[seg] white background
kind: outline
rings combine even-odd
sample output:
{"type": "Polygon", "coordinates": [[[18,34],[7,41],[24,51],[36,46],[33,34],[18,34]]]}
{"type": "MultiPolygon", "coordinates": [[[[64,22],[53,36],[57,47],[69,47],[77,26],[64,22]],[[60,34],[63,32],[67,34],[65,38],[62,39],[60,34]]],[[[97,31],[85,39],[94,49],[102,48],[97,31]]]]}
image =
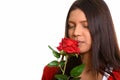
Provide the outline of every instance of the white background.
{"type": "MultiPolygon", "coordinates": [[[[48,47],[48,45],[50,45],[54,48],[57,46],[60,41],[63,36],[64,38],[64,26],[67,13],[69,8],[71,4],[74,0],[0,0],[0,80],[41,80],[42,72],[45,65],[49,62],[54,59],[54,58],[51,51],[48,47]]],[[[116,29],[117,36],[119,41],[120,41],[120,31],[119,27],[120,23],[120,9],[119,11],[120,6],[118,0],[105,0],[109,6],[113,19],[116,29]]]]}

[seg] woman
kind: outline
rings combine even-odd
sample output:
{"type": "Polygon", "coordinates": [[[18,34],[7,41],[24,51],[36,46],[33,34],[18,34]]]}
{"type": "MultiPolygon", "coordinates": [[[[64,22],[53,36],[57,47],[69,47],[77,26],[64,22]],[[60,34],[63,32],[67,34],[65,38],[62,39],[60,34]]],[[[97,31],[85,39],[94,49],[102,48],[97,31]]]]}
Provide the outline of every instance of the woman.
{"type": "MultiPolygon", "coordinates": [[[[79,80],[120,80],[120,53],[117,41],[113,23],[110,12],[107,5],[106,4],[103,0],[76,0],[71,6],[67,16],[66,23],[65,36],[68,38],[70,38],[78,41],[79,43],[80,52],[81,56],[79,58],[71,57],[69,58],[65,74],[70,75],[70,72],[72,68],[83,63],[85,64],[85,67],[81,75],[80,76],[81,79],[79,80]]],[[[42,80],[53,80],[55,74],[59,73],[59,69],[57,67],[53,68],[53,67],[51,68],[47,66],[46,65],[43,75],[42,80]],[[50,77],[49,74],[52,72],[48,72],[53,69],[54,69],[53,73],[50,77]],[[45,79],[46,78],[48,79],[45,79]]]]}

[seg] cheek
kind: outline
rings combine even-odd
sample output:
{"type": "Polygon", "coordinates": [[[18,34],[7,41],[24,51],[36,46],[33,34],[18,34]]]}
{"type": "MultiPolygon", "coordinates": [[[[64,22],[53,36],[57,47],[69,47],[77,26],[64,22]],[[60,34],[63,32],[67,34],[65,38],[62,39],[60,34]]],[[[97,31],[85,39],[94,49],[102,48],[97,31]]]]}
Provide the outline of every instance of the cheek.
{"type": "Polygon", "coordinates": [[[85,37],[87,41],[86,41],[89,46],[93,45],[92,44],[92,40],[89,30],[88,32],[87,30],[85,35],[87,36],[85,37]]]}
{"type": "Polygon", "coordinates": [[[73,30],[68,30],[68,35],[71,39],[73,35],[73,30]]]}
{"type": "Polygon", "coordinates": [[[92,44],[91,36],[89,36],[91,35],[87,36],[87,41],[90,48],[92,44]]]}
{"type": "Polygon", "coordinates": [[[91,36],[89,31],[86,31],[86,36],[87,40],[91,43],[92,39],[91,41],[91,36]]]}

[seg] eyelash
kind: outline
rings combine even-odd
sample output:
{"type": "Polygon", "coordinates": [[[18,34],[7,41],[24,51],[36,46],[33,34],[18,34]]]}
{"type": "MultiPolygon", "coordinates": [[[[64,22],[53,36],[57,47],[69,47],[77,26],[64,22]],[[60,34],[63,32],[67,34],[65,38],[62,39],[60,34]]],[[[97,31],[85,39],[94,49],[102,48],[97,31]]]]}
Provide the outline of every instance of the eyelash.
{"type": "Polygon", "coordinates": [[[75,28],[75,26],[71,26],[69,24],[68,28],[70,28],[68,29],[75,28]]]}
{"type": "MultiPolygon", "coordinates": [[[[68,27],[69,29],[74,28],[76,27],[74,26],[72,26],[68,25],[68,27]]],[[[88,28],[88,26],[83,26],[84,28],[88,28]]]]}
{"type": "Polygon", "coordinates": [[[88,26],[83,26],[84,28],[88,28],[88,26]]]}
{"type": "Polygon", "coordinates": [[[68,29],[74,29],[75,28],[74,24],[73,26],[68,25],[68,29]]]}

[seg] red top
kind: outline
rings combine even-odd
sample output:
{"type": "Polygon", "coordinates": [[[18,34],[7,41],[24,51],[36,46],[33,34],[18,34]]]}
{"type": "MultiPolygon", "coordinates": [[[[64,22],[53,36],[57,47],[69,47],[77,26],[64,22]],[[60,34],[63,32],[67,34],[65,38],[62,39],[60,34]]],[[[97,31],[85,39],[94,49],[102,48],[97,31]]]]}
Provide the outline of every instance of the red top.
{"type": "Polygon", "coordinates": [[[44,70],[43,71],[42,80],[53,80],[55,74],[58,73],[59,69],[59,67],[55,67],[45,66],[44,70]]]}
{"type": "Polygon", "coordinates": [[[112,71],[113,76],[109,76],[108,80],[120,80],[120,71],[112,71]]]}
{"type": "MultiPolygon", "coordinates": [[[[45,66],[43,72],[42,79],[40,80],[53,80],[55,74],[58,73],[59,69],[59,67],[55,67],[45,66]]],[[[108,79],[109,80],[120,80],[120,72],[118,71],[112,71],[113,76],[110,75],[108,79]]]]}

